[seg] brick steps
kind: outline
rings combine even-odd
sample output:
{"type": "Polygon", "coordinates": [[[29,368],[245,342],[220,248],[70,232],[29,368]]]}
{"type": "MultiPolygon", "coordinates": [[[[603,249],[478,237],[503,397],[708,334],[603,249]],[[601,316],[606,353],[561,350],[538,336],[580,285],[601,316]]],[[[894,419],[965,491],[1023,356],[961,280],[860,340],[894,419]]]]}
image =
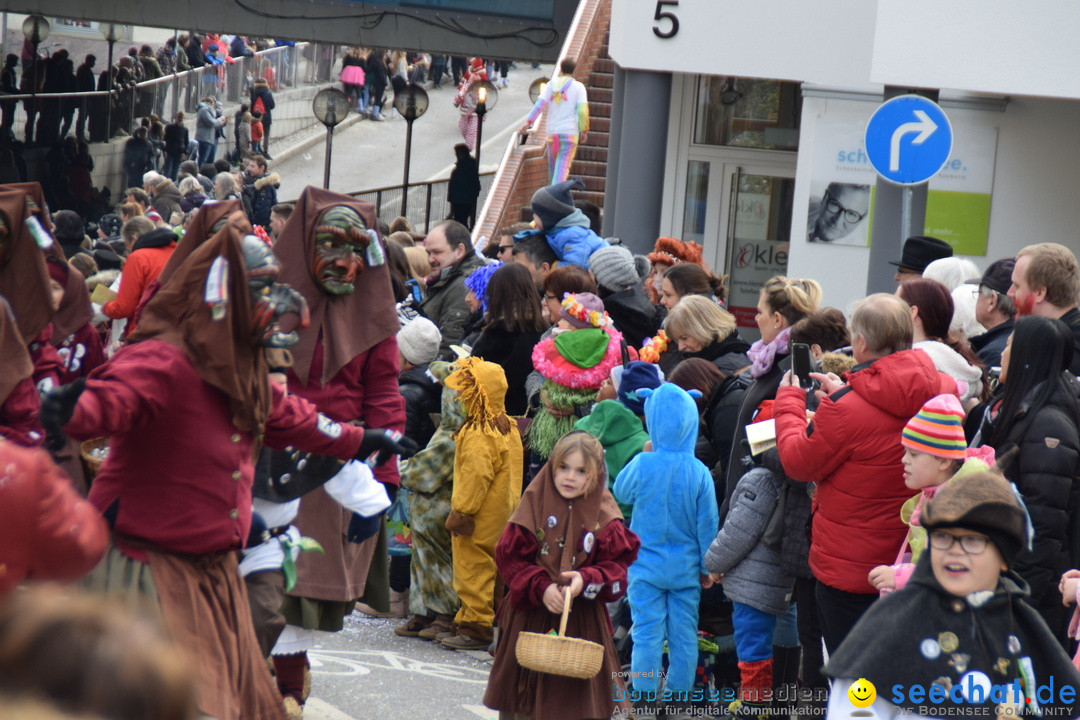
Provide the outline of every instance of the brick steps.
{"type": "MultiPolygon", "coordinates": [[[[579,147],[570,175],[583,181],[586,189],[575,191],[575,197],[603,207],[614,82],[615,64],[608,54],[608,41],[612,0],[580,0],[585,7],[581,9],[581,23],[569,28],[560,57],[577,58],[578,70],[575,75],[585,83],[588,92],[591,123],[586,142],[579,147]]],[[[542,138],[546,135],[541,128],[526,145],[512,147],[497,175],[481,217],[474,229],[474,237],[491,236],[497,228],[517,221],[520,209],[527,206],[534,191],[548,184],[547,167],[542,138]]]]}

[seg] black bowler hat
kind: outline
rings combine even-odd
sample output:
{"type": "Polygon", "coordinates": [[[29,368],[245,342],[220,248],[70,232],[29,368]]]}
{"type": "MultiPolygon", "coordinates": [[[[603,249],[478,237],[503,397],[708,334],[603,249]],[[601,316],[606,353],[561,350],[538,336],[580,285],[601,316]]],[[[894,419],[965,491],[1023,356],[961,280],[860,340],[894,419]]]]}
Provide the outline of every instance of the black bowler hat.
{"type": "Polygon", "coordinates": [[[907,239],[903,246],[901,259],[897,261],[890,261],[889,264],[914,271],[921,274],[930,263],[936,260],[953,256],[953,249],[947,242],[931,236],[912,236],[907,239]]]}
{"type": "Polygon", "coordinates": [[[991,264],[981,277],[968,280],[968,284],[981,284],[1002,295],[1006,294],[1012,285],[1011,277],[1015,264],[1015,258],[1006,258],[998,260],[991,264]]]}

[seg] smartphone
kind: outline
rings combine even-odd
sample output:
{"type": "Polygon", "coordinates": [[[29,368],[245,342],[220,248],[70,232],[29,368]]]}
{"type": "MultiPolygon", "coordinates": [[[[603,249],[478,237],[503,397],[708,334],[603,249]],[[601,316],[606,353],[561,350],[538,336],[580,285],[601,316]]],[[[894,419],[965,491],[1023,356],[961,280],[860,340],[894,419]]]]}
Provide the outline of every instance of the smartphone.
{"type": "Polygon", "coordinates": [[[792,367],[793,372],[798,379],[799,385],[803,388],[811,388],[813,384],[810,374],[813,370],[813,363],[809,345],[804,343],[793,343],[791,347],[792,367]]]}

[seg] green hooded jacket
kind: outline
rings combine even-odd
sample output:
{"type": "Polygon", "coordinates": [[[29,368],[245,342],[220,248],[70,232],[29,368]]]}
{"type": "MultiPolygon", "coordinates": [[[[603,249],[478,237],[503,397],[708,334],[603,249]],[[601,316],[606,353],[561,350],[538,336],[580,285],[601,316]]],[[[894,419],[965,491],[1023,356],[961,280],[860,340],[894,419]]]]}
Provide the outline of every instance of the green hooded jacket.
{"type": "MultiPolygon", "coordinates": [[[[575,424],[575,429],[585,431],[597,438],[605,449],[605,462],[608,474],[608,487],[611,489],[619,472],[634,456],[641,452],[646,442],[650,439],[648,434],[644,429],[642,421],[628,408],[616,400],[605,400],[596,404],[591,414],[578,420],[575,424]]],[[[619,506],[628,522],[632,506],[619,502],[619,506]]]]}

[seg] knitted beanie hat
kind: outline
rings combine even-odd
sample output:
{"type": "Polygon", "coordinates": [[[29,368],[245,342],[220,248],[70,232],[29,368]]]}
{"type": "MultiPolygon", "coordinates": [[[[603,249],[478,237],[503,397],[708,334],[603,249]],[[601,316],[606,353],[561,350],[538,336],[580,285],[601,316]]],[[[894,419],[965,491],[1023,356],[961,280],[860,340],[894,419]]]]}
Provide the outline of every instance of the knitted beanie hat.
{"type": "Polygon", "coordinates": [[[437,356],[442,337],[438,327],[430,320],[424,317],[415,317],[402,326],[396,336],[399,350],[406,361],[413,365],[422,365],[434,361],[437,356]]]}
{"type": "Polygon", "coordinates": [[[561,220],[576,210],[571,190],[576,188],[581,189],[585,187],[581,180],[573,179],[547,186],[536,191],[531,200],[532,210],[542,223],[544,231],[552,228],[561,220]]]}
{"type": "Polygon", "coordinates": [[[637,391],[644,388],[655,389],[663,383],[663,373],[657,365],[641,361],[632,361],[625,366],[618,383],[617,394],[618,401],[637,415],[644,415],[644,407],[645,397],[638,395],[637,391]]]}
{"type": "Polygon", "coordinates": [[[479,267],[474,270],[465,278],[464,283],[467,289],[472,291],[481,304],[481,311],[486,313],[488,309],[487,302],[486,289],[491,277],[503,264],[500,260],[495,262],[486,264],[479,267]]]}
{"type": "Polygon", "coordinates": [[[646,255],[651,263],[658,263],[673,265],[685,262],[703,266],[703,253],[701,245],[692,241],[686,242],[670,237],[661,237],[656,240],[654,251],[646,255]]]}
{"type": "Polygon", "coordinates": [[[560,316],[577,329],[583,329],[592,327],[601,328],[611,326],[612,322],[609,315],[605,312],[603,301],[593,293],[583,292],[581,293],[565,293],[562,303],[563,310],[560,316]]]}
{"type": "Polygon", "coordinates": [[[927,531],[943,528],[961,528],[983,533],[997,546],[1007,564],[1011,563],[1028,543],[1029,528],[1026,509],[1010,484],[998,472],[986,471],[953,478],[939,489],[922,513],[920,522],[927,531]]]}
{"type": "Polygon", "coordinates": [[[907,423],[902,432],[901,444],[908,449],[938,457],[950,459],[963,460],[966,455],[967,444],[963,428],[964,412],[956,396],[949,394],[943,394],[934,397],[927,401],[916,415],[907,423]]]}
{"type": "Polygon", "coordinates": [[[595,251],[589,258],[589,269],[593,274],[598,284],[602,287],[613,292],[617,292],[638,284],[644,276],[640,271],[636,261],[630,250],[623,246],[608,246],[595,251]]]}

